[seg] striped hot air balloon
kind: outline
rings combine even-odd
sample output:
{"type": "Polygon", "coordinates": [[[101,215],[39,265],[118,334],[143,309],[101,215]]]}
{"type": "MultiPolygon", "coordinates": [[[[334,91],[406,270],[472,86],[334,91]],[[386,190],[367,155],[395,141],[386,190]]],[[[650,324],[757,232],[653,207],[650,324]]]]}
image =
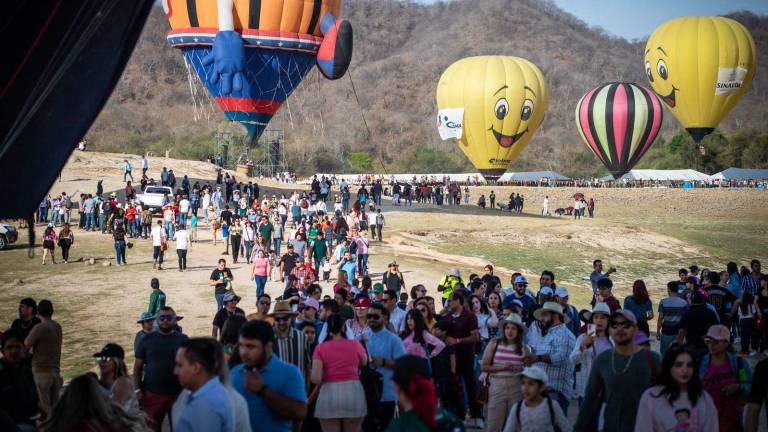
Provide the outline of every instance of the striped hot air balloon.
{"type": "Polygon", "coordinates": [[[663,119],[663,111],[658,97],[650,90],[633,83],[614,82],[601,85],[591,90],[578,101],[575,113],[576,125],[583,140],[608,169],[615,178],[619,178],[631,170],[652,145],[661,127],[663,119]]]}

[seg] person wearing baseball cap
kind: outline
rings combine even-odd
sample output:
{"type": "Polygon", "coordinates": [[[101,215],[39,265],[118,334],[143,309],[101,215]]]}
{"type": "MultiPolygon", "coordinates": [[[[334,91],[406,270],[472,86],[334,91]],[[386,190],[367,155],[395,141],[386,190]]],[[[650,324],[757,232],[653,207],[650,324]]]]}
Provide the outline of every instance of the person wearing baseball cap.
{"type": "Polygon", "coordinates": [[[367,295],[361,293],[356,295],[352,303],[354,310],[354,318],[346,320],[346,335],[348,339],[362,340],[365,332],[369,330],[368,321],[368,310],[373,303],[367,295]]]}
{"type": "Polygon", "coordinates": [[[611,314],[610,309],[605,303],[596,303],[591,312],[586,310],[581,313],[587,323],[587,331],[579,335],[576,340],[576,347],[571,355],[571,360],[574,364],[576,368],[575,383],[575,395],[582,405],[586,387],[592,365],[596,357],[603,352],[613,348],[613,344],[608,335],[608,326],[609,318],[611,314]]]}
{"type": "Polygon", "coordinates": [[[237,306],[241,298],[231,291],[224,294],[222,301],[225,306],[216,313],[212,323],[212,338],[217,339],[219,334],[225,323],[230,316],[237,315],[245,316],[245,312],[237,306]]]}
{"type": "Polygon", "coordinates": [[[502,308],[511,308],[512,300],[518,300],[522,305],[522,315],[523,320],[526,324],[530,324],[533,320],[532,311],[538,306],[535,299],[527,292],[528,282],[524,276],[520,275],[513,279],[513,293],[505,297],[502,303],[502,308]]]}
{"type": "Polygon", "coordinates": [[[108,343],[98,352],[93,355],[99,368],[98,381],[106,395],[120,406],[129,410],[138,410],[138,402],[135,397],[134,392],[134,386],[125,363],[125,354],[124,350],[120,345],[112,343],[108,343]]]}
{"type": "Polygon", "coordinates": [[[541,368],[533,366],[524,368],[520,375],[522,383],[522,399],[512,406],[504,430],[509,431],[521,431],[524,423],[527,430],[571,430],[571,425],[559,404],[547,394],[548,380],[547,373],[541,368]]]}
{"type": "MultiPolygon", "coordinates": [[[[711,396],[718,410],[718,414],[721,425],[726,424],[734,419],[739,419],[744,407],[744,398],[749,395],[752,382],[752,372],[748,362],[737,355],[730,352],[731,338],[730,330],[725,325],[717,324],[710,326],[704,338],[709,352],[703,356],[698,373],[701,380],[703,389],[711,396]]],[[[740,428],[727,430],[742,430],[740,428]]]]}
{"type": "Polygon", "coordinates": [[[578,311],[574,306],[569,304],[569,293],[567,288],[561,286],[554,290],[554,301],[562,306],[565,316],[569,317],[570,322],[566,325],[572,333],[576,336],[579,334],[580,326],[578,311]]]}
{"type": "Polygon", "coordinates": [[[569,402],[572,396],[574,367],[570,360],[570,356],[575,346],[575,337],[565,325],[569,320],[558,303],[549,300],[533,313],[542,332],[541,338],[535,341],[532,353],[524,357],[524,363],[528,366],[534,365],[542,368],[549,378],[552,398],[561,405],[563,412],[567,412],[569,402]]]}
{"type": "Polygon", "coordinates": [[[12,322],[11,329],[18,330],[22,337],[22,341],[26,338],[33,327],[41,322],[41,320],[37,315],[37,302],[33,299],[28,297],[23,299],[19,302],[18,311],[19,317],[12,322]]]}
{"type": "Polygon", "coordinates": [[[584,398],[574,430],[591,430],[603,407],[603,430],[617,431],[634,430],[640,400],[645,390],[652,385],[660,368],[661,360],[658,354],[649,350],[641,350],[633,341],[637,328],[637,319],[631,311],[623,309],[612,311],[609,320],[609,332],[615,346],[597,356],[593,363],[584,398]]]}

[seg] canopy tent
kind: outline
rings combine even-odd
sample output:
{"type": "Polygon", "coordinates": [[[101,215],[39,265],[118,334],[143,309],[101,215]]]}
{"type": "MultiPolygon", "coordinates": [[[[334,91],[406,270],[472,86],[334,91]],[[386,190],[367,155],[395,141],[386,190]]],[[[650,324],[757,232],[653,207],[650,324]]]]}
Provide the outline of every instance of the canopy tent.
{"type": "MultiPolygon", "coordinates": [[[[634,169],[629,172],[620,178],[622,180],[639,180],[662,181],[709,181],[711,176],[691,169],[665,170],[641,169],[634,169]]],[[[601,180],[608,181],[614,180],[613,177],[609,175],[602,178],[601,180]]]]}
{"type": "Polygon", "coordinates": [[[712,180],[761,180],[768,179],[768,169],[747,169],[731,167],[711,176],[712,180]]]}
{"type": "Polygon", "coordinates": [[[553,171],[539,171],[535,172],[508,172],[501,176],[498,181],[502,182],[519,181],[537,181],[543,178],[558,180],[568,180],[569,178],[553,171]]]}

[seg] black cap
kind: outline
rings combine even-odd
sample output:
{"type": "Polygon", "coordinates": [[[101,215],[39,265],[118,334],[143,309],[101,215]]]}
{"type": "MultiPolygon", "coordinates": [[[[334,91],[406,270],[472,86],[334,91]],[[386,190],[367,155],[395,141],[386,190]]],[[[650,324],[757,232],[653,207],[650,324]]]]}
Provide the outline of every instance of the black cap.
{"type": "Polygon", "coordinates": [[[104,346],[100,352],[93,354],[93,357],[108,357],[124,359],[125,355],[124,349],[119,345],[113,343],[109,343],[104,346]]]}

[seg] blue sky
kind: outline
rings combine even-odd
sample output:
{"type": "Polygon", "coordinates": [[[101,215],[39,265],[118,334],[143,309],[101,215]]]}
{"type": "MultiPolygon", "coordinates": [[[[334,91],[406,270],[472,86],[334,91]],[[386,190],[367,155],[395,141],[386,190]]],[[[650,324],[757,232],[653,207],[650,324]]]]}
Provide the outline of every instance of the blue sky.
{"type": "MultiPolygon", "coordinates": [[[[748,10],[758,14],[768,15],[768,0],[553,0],[557,5],[590,25],[601,27],[611,34],[631,39],[638,38],[643,38],[651,34],[656,27],[668,20],[676,17],[690,15],[719,15],[738,10],[748,10]]],[[[416,0],[422,3],[433,3],[439,0],[416,0]]]]}

